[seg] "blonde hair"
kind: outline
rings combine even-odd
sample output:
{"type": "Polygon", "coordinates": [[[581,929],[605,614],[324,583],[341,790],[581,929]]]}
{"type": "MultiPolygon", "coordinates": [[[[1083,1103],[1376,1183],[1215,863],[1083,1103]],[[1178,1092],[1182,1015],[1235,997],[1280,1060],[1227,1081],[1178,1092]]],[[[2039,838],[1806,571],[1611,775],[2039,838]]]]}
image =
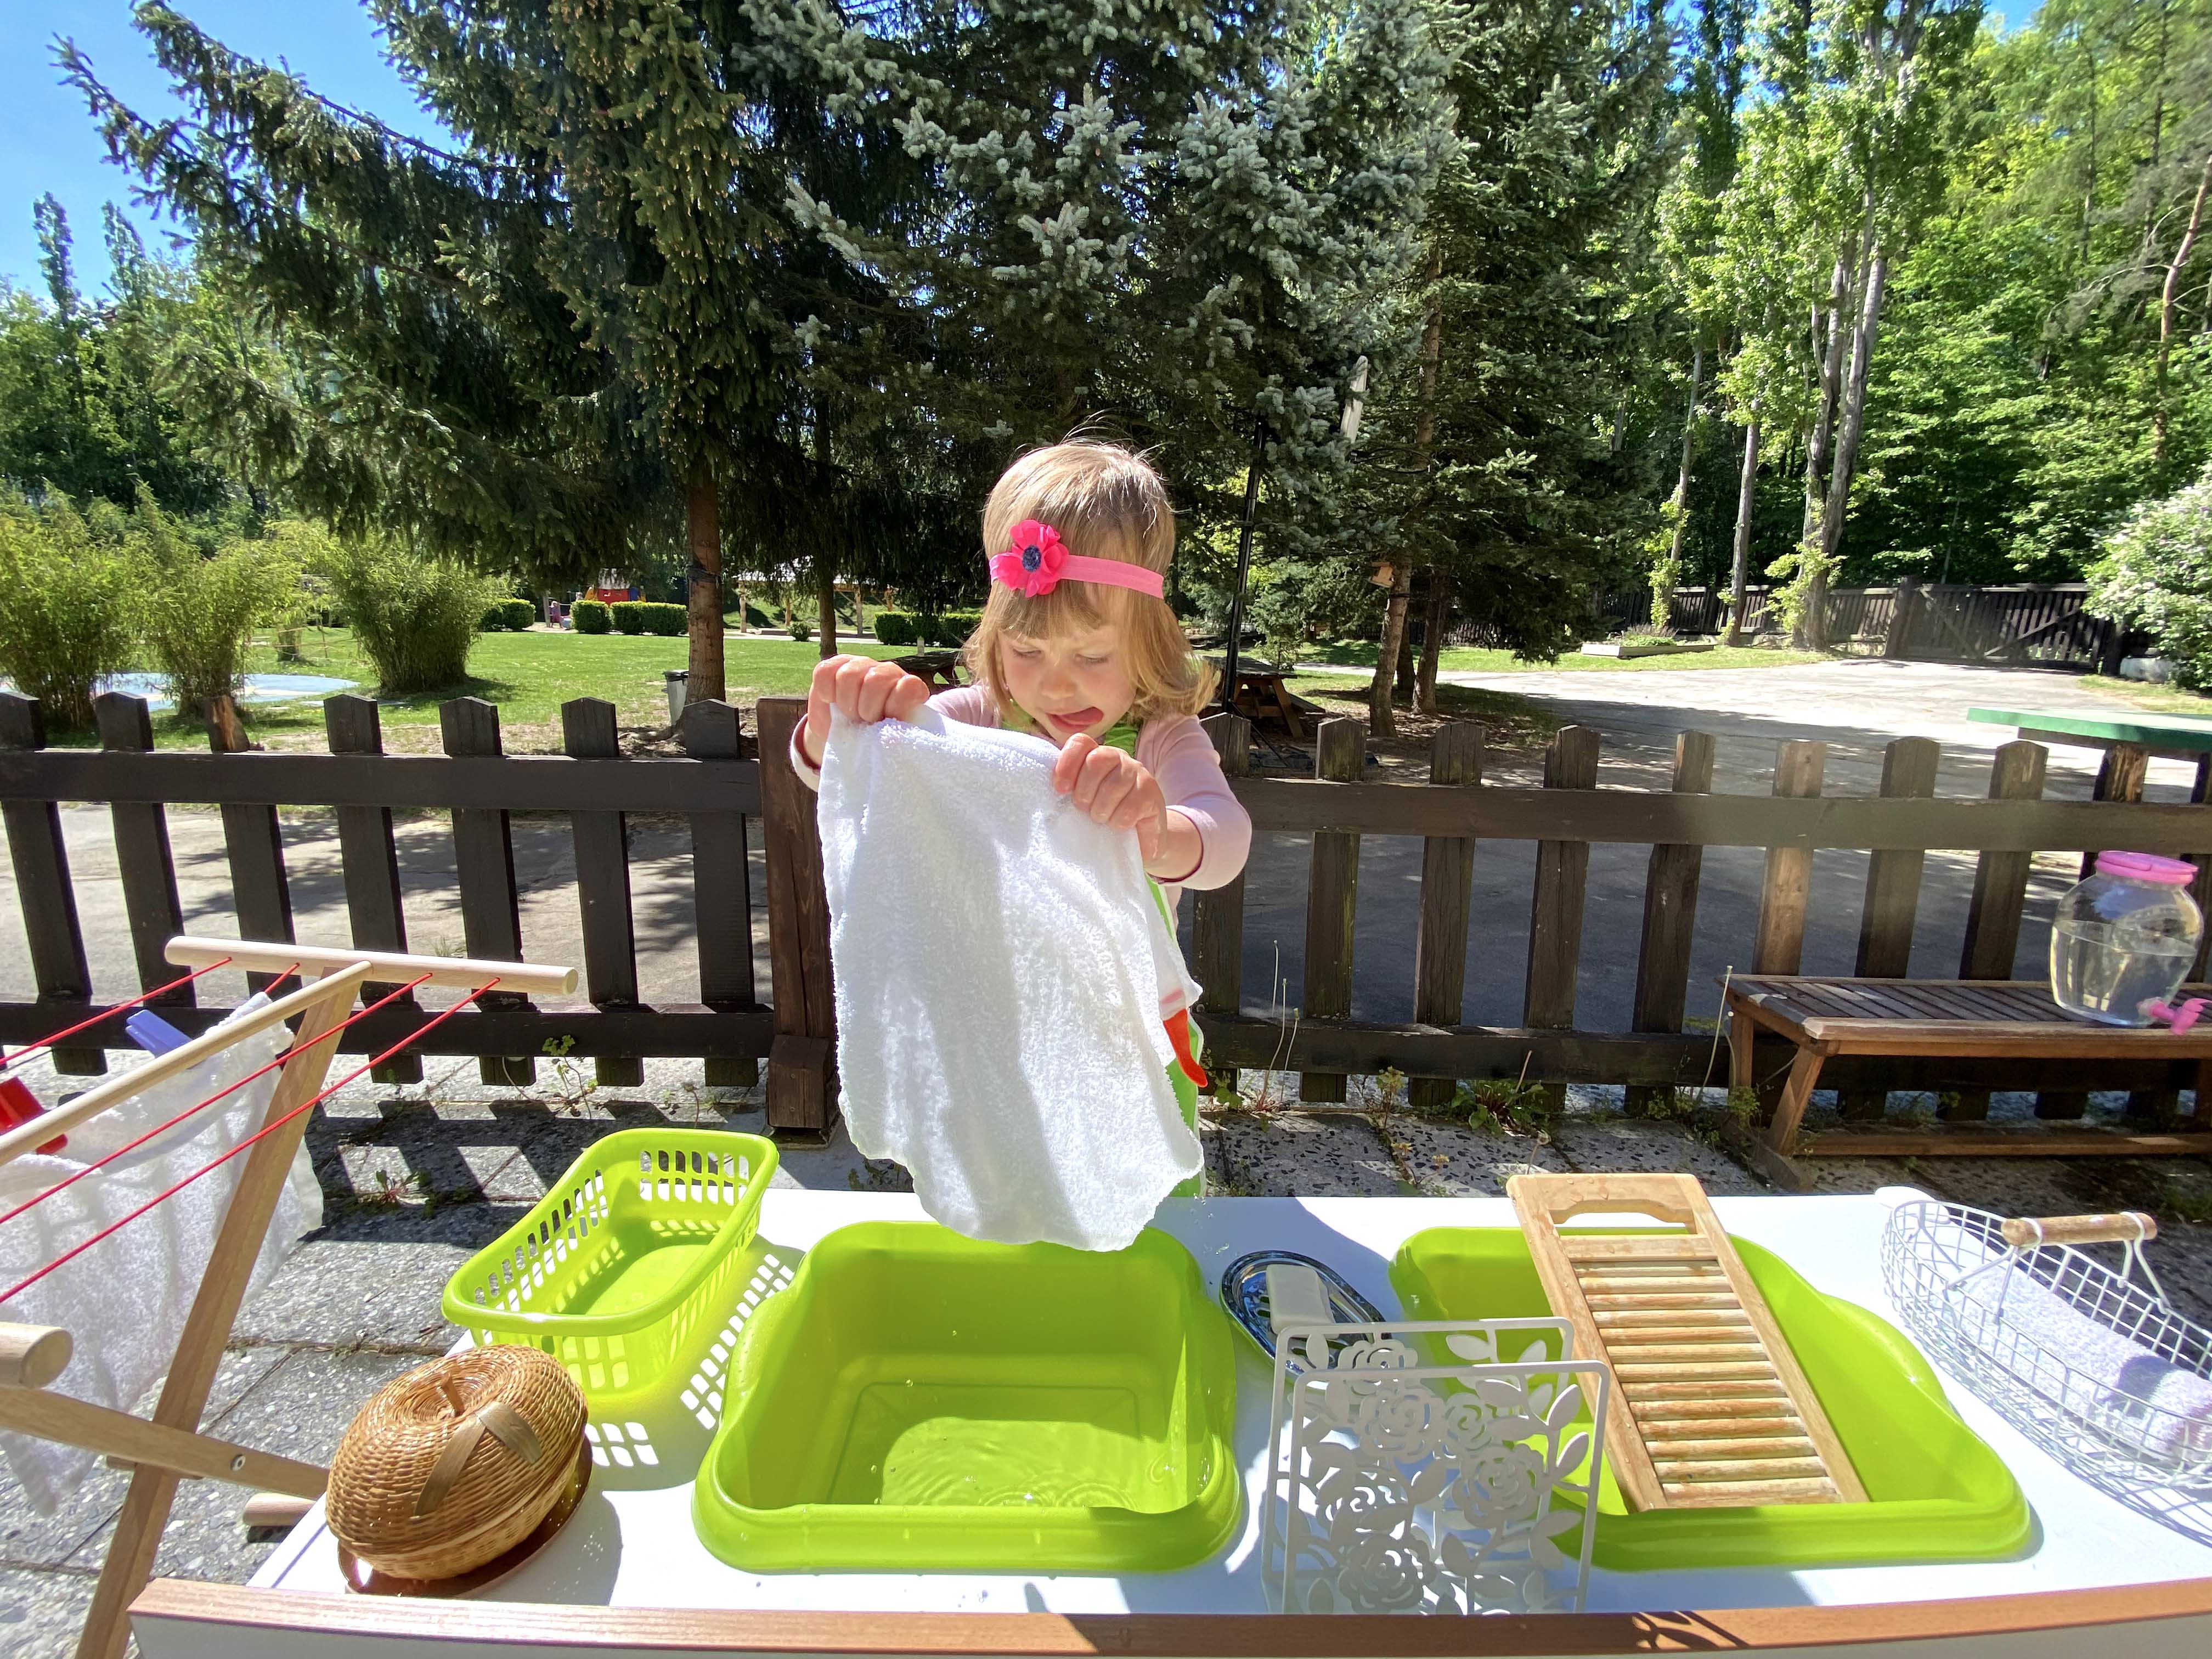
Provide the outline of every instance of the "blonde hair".
{"type": "MultiPolygon", "coordinates": [[[[1014,461],[995,485],[983,511],[982,538],[986,558],[1007,550],[1014,526],[1031,518],[1051,525],[1073,555],[1123,562],[1165,574],[1175,548],[1175,518],[1164,486],[1147,461],[1121,447],[1094,441],[1071,441],[1030,452],[1014,461]]],[[[1138,721],[1164,714],[1196,714],[1211,699],[1215,677],[1212,667],[1195,656],[1165,600],[1113,586],[1063,580],[1049,593],[1032,599],[994,580],[980,623],[963,650],[971,681],[986,686],[1002,710],[1013,705],[999,671],[999,647],[1006,634],[1042,640],[1104,625],[1119,629],[1135,696],[1129,714],[1138,721]]]]}

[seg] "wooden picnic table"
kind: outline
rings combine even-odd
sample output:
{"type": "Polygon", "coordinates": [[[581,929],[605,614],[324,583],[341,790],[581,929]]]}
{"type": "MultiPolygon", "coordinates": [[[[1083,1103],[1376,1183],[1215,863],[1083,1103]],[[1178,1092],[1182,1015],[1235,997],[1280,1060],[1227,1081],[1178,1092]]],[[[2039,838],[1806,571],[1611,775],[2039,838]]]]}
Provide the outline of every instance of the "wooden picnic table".
{"type": "Polygon", "coordinates": [[[957,677],[963,654],[957,650],[933,650],[902,655],[893,659],[899,668],[923,680],[933,696],[941,691],[957,689],[964,683],[957,677]]]}
{"type": "Polygon", "coordinates": [[[2019,738],[2110,750],[2124,746],[2140,748],[2153,756],[2194,762],[2212,752],[2212,720],[2148,714],[2092,714],[1974,707],[1966,711],[1970,720],[2014,726],[2019,738]]]}
{"type": "MultiPolygon", "coordinates": [[[[1802,1189],[1807,1182],[1791,1158],[1819,1156],[2041,1155],[2212,1155],[2212,1019],[2181,1034],[2163,1027],[2113,1027],[2070,1017],[2054,1002],[2046,986],[2032,981],[1921,980],[1782,975],[1732,975],[1725,981],[1733,1089],[1753,1087],[1753,1046],[1759,1030],[1769,1030],[1796,1044],[1796,1053],[1770,1126],[1745,1147],[1765,1173],[1786,1187],[1802,1189]],[[2190,1130],[2175,1133],[1948,1124],[1832,1133],[1800,1139],[1800,1126],[1824,1063],[1832,1056],[1858,1054],[1958,1058],[2179,1060],[2196,1061],[2197,1099],[2190,1130]]],[[[2212,997],[2212,986],[2186,986],[2179,994],[2212,997]]]]}
{"type": "MultiPolygon", "coordinates": [[[[1258,725],[1279,726],[1292,742],[1304,743],[1311,739],[1307,718],[1321,712],[1320,707],[1291,691],[1287,684],[1288,672],[1284,668],[1261,661],[1244,659],[1240,661],[1233,694],[1225,699],[1233,711],[1258,725]]],[[[1215,662],[1217,674],[1222,672],[1222,664],[1215,662]]]]}

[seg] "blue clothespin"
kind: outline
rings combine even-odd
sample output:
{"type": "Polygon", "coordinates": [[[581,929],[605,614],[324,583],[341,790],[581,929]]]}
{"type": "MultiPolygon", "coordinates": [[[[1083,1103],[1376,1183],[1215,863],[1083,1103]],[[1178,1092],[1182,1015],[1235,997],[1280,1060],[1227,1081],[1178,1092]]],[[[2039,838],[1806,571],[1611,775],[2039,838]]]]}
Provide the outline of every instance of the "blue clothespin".
{"type": "Polygon", "coordinates": [[[158,1057],[184,1045],[189,1040],[181,1031],[149,1011],[141,1008],[125,1019],[125,1028],[128,1035],[151,1055],[158,1057]]]}

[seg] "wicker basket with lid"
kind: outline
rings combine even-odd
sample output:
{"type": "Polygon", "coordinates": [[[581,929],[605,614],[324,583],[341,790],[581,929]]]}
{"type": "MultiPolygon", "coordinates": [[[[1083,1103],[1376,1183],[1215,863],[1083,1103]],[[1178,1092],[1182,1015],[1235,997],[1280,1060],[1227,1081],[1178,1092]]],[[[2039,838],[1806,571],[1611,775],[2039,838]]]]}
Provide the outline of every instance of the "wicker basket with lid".
{"type": "Polygon", "coordinates": [[[565,1493],[577,1467],[586,1419],[584,1399],[559,1362],[537,1348],[501,1345],[450,1356],[397,1378],[374,1395],[343,1436],[331,1466],[326,1510],[331,1529],[346,1549],[380,1573],[416,1581],[457,1577],[499,1558],[532,1534],[565,1493]]]}

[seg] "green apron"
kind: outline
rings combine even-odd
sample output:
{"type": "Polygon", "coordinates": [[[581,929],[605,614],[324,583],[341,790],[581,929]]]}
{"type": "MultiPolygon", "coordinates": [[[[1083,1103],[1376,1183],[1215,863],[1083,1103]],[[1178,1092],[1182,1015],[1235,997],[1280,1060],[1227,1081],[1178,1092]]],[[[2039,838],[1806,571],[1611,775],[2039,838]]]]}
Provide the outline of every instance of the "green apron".
{"type": "MultiPolygon", "coordinates": [[[[1197,1086],[1178,1063],[1170,1063],[1165,1071],[1185,1124],[1197,1135],[1197,1086]]],[[[1139,733],[1137,726],[1125,720],[1109,728],[1099,739],[1102,746],[1113,747],[1134,757],[1139,733]]],[[[1147,876],[1146,881],[1171,939],[1176,934],[1176,919],[1158,882],[1147,876]]],[[[1013,729],[1038,734],[1032,720],[1016,705],[1009,704],[1001,709],[1001,720],[1013,729]]],[[[1176,1185],[1170,1196],[1204,1197],[1206,1191],[1206,1177],[1202,1168],[1199,1174],[1176,1185]]],[[[1194,1053],[1198,1043],[1198,1029],[1194,1022],[1190,1026],[1194,1053]]]]}

